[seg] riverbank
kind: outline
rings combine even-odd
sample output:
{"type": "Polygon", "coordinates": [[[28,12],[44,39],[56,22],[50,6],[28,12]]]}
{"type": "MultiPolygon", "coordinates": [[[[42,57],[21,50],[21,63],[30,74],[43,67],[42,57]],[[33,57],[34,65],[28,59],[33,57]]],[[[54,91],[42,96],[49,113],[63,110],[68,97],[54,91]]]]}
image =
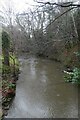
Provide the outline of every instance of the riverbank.
{"type": "Polygon", "coordinates": [[[6,116],[8,113],[8,111],[12,102],[13,99],[16,93],[16,81],[18,80],[19,68],[19,64],[17,58],[14,56],[10,56],[9,61],[10,62],[10,66],[4,65],[4,61],[3,63],[4,59],[4,56],[2,59],[2,115],[3,119],[5,115],[6,116]]]}

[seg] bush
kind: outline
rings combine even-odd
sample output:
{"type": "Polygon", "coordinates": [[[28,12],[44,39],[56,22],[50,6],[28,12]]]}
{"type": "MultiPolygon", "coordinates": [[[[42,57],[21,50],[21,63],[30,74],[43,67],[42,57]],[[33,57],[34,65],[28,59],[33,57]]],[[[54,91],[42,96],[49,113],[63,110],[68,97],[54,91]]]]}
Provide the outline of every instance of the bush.
{"type": "Polygon", "coordinates": [[[80,84],[80,69],[78,68],[74,68],[72,73],[70,74],[65,75],[64,77],[66,82],[70,82],[80,84]]]}

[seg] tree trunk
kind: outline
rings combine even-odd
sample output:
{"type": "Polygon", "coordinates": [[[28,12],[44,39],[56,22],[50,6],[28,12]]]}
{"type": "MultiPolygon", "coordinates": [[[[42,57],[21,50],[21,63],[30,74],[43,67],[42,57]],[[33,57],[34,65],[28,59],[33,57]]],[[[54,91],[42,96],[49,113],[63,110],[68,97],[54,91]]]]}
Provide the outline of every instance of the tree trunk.
{"type": "Polygon", "coordinates": [[[9,62],[9,52],[10,51],[6,50],[3,52],[4,58],[4,65],[10,66],[8,65],[10,65],[9,62]]]}
{"type": "Polygon", "coordinates": [[[10,43],[9,35],[4,31],[2,33],[2,49],[4,60],[4,65],[10,66],[9,65],[9,55],[10,43]]]}

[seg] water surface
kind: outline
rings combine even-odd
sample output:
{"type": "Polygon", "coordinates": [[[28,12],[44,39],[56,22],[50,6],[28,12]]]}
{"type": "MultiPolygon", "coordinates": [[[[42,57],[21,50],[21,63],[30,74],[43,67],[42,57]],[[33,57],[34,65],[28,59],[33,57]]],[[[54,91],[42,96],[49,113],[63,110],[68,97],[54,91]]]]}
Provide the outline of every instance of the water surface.
{"type": "Polygon", "coordinates": [[[10,109],[7,117],[10,118],[77,118],[78,116],[78,91],[77,86],[70,83],[64,83],[62,68],[61,64],[60,63],[49,60],[31,57],[27,59],[20,59],[21,63],[21,74],[19,75],[19,79],[17,82],[16,95],[12,105],[10,109]]]}

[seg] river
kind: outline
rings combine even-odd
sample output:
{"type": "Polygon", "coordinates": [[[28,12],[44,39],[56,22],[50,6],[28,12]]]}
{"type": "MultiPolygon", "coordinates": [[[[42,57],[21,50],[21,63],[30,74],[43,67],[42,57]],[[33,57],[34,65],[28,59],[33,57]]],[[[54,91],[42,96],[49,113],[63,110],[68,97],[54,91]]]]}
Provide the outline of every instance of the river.
{"type": "Polygon", "coordinates": [[[48,60],[41,58],[29,57],[31,58],[22,58],[20,59],[21,65],[21,72],[19,76],[19,80],[17,81],[16,94],[15,98],[9,110],[7,118],[77,118],[78,116],[78,91],[77,86],[70,83],[65,83],[63,77],[62,67],[61,63],[56,62],[49,60],[48,60]]]}

